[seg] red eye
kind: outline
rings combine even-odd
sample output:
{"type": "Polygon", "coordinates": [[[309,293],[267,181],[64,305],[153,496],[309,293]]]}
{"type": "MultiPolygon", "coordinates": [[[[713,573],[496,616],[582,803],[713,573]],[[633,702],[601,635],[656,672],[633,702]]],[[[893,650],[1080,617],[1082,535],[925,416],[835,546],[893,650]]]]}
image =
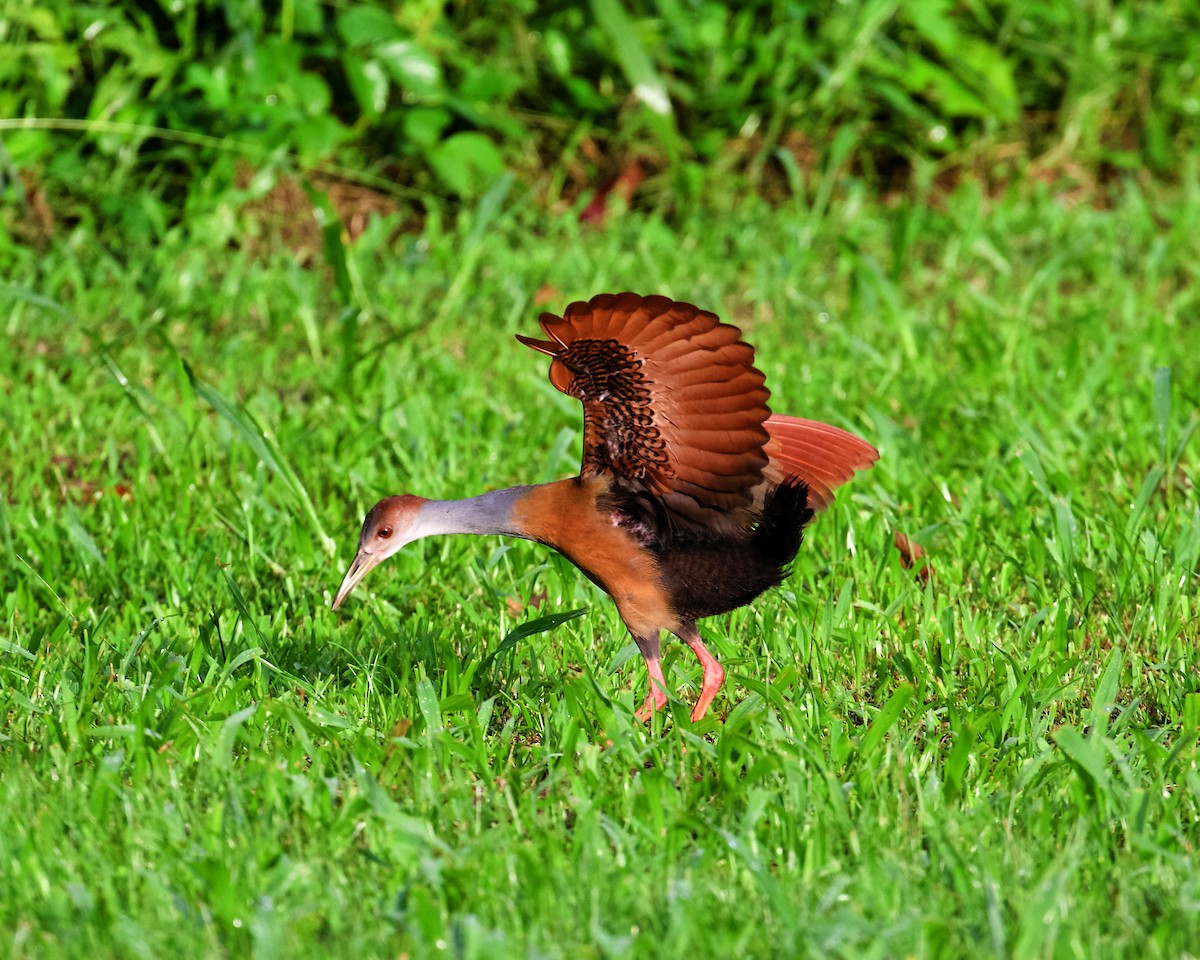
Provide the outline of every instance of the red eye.
{"type": "Polygon", "coordinates": [[[393,530],[391,526],[383,526],[377,532],[377,537],[380,539],[388,539],[393,535],[393,530]]]}

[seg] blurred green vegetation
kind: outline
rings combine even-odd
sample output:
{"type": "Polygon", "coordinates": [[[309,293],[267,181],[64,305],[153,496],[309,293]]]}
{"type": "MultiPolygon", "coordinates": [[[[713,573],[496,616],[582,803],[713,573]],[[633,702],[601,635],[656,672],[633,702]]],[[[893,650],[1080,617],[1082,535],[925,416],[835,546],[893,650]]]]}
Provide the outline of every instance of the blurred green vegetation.
{"type": "Polygon", "coordinates": [[[572,200],[636,163],[646,168],[645,202],[674,208],[706,196],[713,182],[779,195],[804,193],[834,144],[839,161],[877,190],[893,191],[970,173],[1004,182],[1024,173],[1100,184],[1125,171],[1172,179],[1200,130],[1200,6],[1190,0],[1047,3],[928,0],[873,0],[863,3],[757,0],[734,4],[697,0],[594,0],[590,3],[321,3],[316,0],[27,2],[6,0],[0,19],[0,116],[8,197],[21,194],[20,169],[57,189],[56,210],[99,206],[135,192],[146,219],[171,221],[236,182],[239,161],[253,169],[319,168],[392,194],[417,211],[438,199],[478,198],[508,170],[532,183],[546,201],[572,200]]]}

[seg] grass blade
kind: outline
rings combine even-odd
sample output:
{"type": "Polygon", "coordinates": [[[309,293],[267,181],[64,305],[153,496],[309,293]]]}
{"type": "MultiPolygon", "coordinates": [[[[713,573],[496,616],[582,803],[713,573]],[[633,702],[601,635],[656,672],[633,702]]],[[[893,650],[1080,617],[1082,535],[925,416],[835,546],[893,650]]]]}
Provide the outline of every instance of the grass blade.
{"type": "Polygon", "coordinates": [[[1168,434],[1171,406],[1171,389],[1172,367],[1158,367],[1155,372],[1155,379],[1153,391],[1153,407],[1155,423],[1158,431],[1163,450],[1163,462],[1167,461],[1169,456],[1168,439],[1168,434]]]}
{"type": "Polygon", "coordinates": [[[332,555],[335,548],[334,542],[324,530],[308,492],[274,442],[247,411],[234,405],[219,391],[198,378],[187,361],[182,361],[186,374],[195,393],[207,402],[215,411],[232,425],[255,454],[285,486],[302,509],[307,520],[328,554],[332,555]]]}
{"type": "Polygon", "coordinates": [[[553,614],[529,621],[516,627],[507,634],[496,650],[485,658],[482,665],[484,670],[501,656],[511,650],[522,640],[528,637],[551,630],[562,624],[579,617],[588,611],[586,607],[566,612],[553,614]]]}
{"type": "Polygon", "coordinates": [[[859,758],[864,761],[870,758],[880,746],[889,730],[893,727],[914,695],[914,687],[905,683],[895,691],[873,719],[859,746],[859,758]]]}

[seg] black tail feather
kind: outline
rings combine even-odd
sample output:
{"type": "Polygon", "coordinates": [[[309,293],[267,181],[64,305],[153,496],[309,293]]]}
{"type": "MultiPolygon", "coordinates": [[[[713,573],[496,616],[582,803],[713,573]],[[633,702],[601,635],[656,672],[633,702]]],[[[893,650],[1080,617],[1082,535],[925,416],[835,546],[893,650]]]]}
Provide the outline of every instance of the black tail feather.
{"type": "Polygon", "coordinates": [[[752,534],[752,542],[762,558],[769,563],[779,568],[784,568],[793,561],[801,545],[803,529],[813,518],[814,510],[808,506],[809,493],[807,484],[801,478],[793,476],[788,478],[771,492],[765,500],[760,519],[752,534]]]}

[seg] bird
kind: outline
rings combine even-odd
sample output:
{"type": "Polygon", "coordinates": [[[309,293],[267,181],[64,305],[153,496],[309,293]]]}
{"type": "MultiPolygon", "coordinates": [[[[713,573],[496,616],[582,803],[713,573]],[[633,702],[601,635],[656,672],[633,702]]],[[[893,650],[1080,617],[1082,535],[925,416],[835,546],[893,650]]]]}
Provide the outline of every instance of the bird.
{"type": "Polygon", "coordinates": [[[879,452],[867,441],[837,426],[770,412],[764,374],[754,366],[754,350],[735,327],[711,312],[661,295],[643,296],[626,292],[570,303],[561,316],[543,312],[538,320],[545,339],[516,335],[520,342],[551,359],[549,377],[554,387],[583,404],[583,449],[580,475],[545,483],[507,487],[466,499],[437,501],[409,494],[383,497],[365,515],[355,556],[331,604],[335,611],[370,571],[413,540],[443,534],[501,535],[532,540],[558,551],[611,598],[646,663],[650,690],[635,716],[643,722],[668,705],[669,688],[662,669],[661,634],[665,630],[684,642],[701,662],[701,688],[690,714],[693,723],[703,719],[725,679],[724,669],[702,641],[696,621],[740,608],[785,580],[813,514],[831,504],[834,489],[877,462],[879,452]]]}

